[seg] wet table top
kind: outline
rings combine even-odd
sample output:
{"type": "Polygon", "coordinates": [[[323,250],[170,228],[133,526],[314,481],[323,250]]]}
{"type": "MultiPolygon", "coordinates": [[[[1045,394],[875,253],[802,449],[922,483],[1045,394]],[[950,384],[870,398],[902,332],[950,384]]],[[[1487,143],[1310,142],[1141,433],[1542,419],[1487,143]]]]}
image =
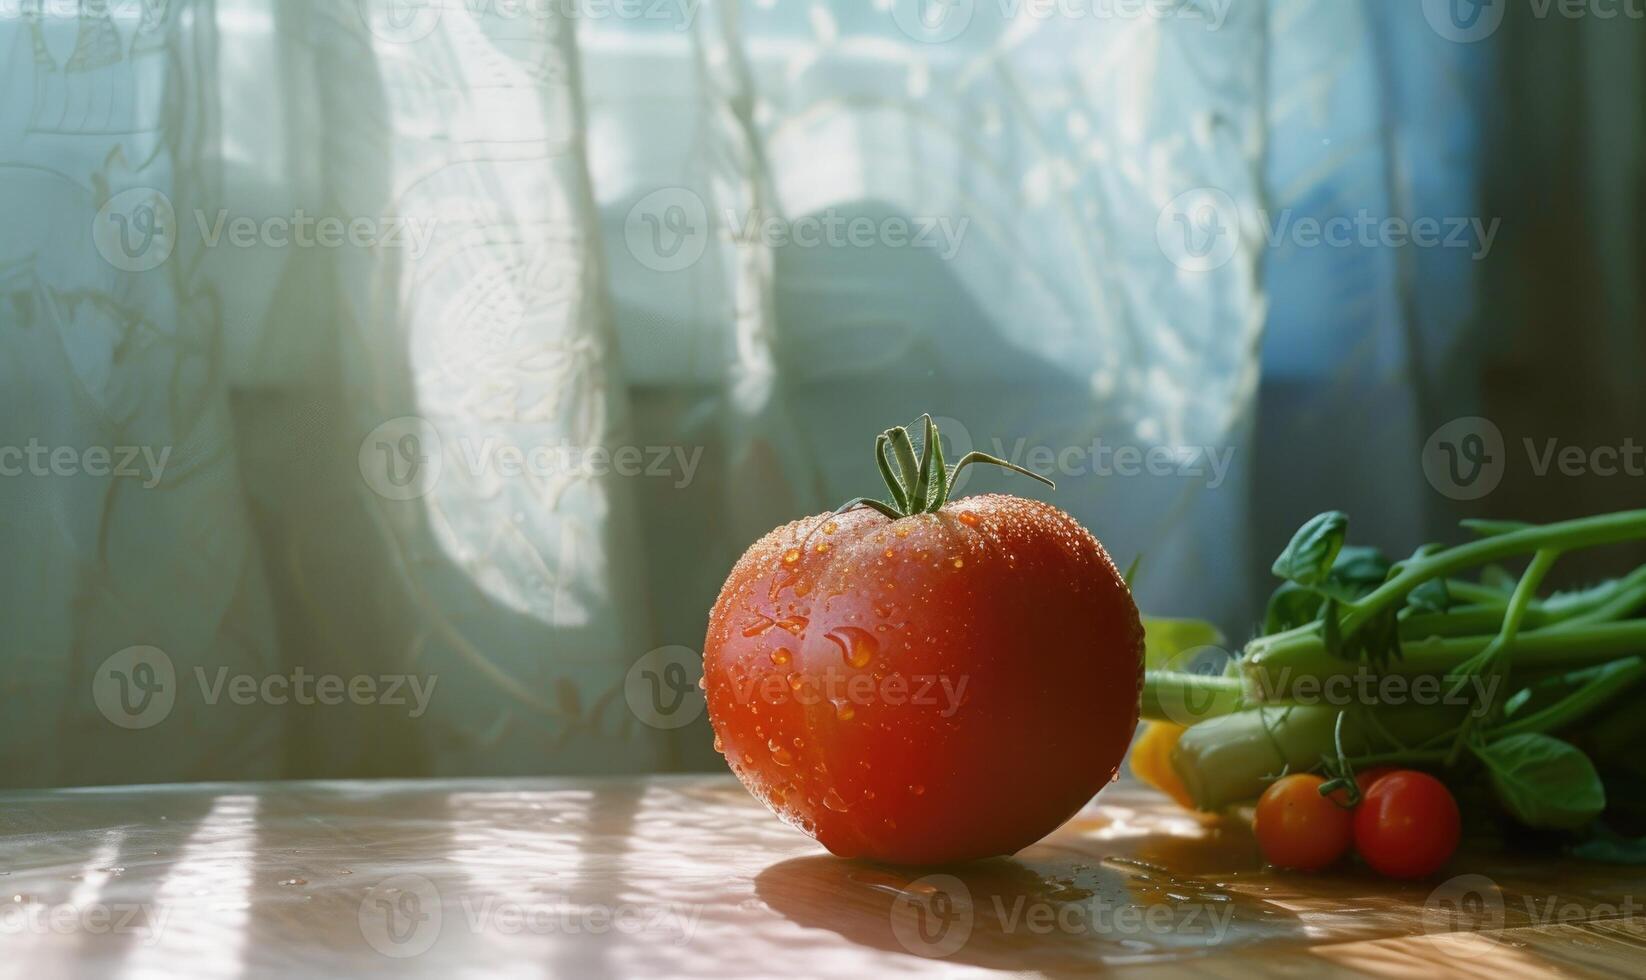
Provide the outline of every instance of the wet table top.
{"type": "Polygon", "coordinates": [[[312,975],[648,977],[987,975],[1005,971],[1174,975],[1586,976],[1646,972],[1646,919],[1642,871],[1530,858],[1460,855],[1449,879],[1399,885],[1353,869],[1324,877],[1262,871],[1249,833],[1241,823],[1188,814],[1140,785],[1119,782],[1053,836],[1015,857],[929,874],[837,860],[766,812],[728,776],[642,778],[226,784],[3,793],[0,801],[0,972],[20,976],[256,976],[290,972],[312,975]]]}

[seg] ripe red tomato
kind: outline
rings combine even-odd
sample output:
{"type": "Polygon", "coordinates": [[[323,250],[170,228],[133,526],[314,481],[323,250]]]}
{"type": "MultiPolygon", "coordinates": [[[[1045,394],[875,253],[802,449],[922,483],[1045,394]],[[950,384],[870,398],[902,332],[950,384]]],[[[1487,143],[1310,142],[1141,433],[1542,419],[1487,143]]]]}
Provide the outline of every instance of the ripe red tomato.
{"type": "Polygon", "coordinates": [[[1362,799],[1374,784],[1381,778],[1399,770],[1393,766],[1376,766],[1355,774],[1358,791],[1362,799]]]}
{"type": "Polygon", "coordinates": [[[1354,817],[1354,839],[1357,850],[1373,869],[1386,876],[1398,878],[1423,878],[1441,869],[1457,848],[1461,830],[1459,809],[1450,791],[1438,780],[1425,773],[1401,769],[1379,778],[1368,790],[1354,817]]]}
{"type": "Polygon", "coordinates": [[[1293,774],[1277,780],[1267,788],[1258,801],[1253,826],[1253,830],[1265,859],[1277,867],[1309,871],[1322,869],[1336,862],[1345,854],[1351,841],[1353,820],[1350,812],[1318,792],[1326,780],[1314,774],[1293,774]]]}
{"type": "Polygon", "coordinates": [[[1099,542],[1074,519],[1051,505],[1003,495],[969,497],[895,519],[868,507],[796,521],[761,538],[737,562],[711,613],[704,654],[705,693],[718,748],[746,787],[781,817],[839,855],[906,864],[939,864],[1014,853],[1058,827],[1114,777],[1136,726],[1142,677],[1142,627],[1128,588],[1099,542]]]}

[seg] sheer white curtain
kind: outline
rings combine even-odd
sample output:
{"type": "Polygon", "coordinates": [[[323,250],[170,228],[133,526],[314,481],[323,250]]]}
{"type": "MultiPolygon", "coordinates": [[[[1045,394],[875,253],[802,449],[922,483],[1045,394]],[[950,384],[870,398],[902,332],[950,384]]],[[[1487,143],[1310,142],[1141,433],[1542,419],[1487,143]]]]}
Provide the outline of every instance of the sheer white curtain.
{"type": "MultiPolygon", "coordinates": [[[[644,725],[625,703],[624,676],[650,649],[698,645],[707,608],[737,552],[773,525],[875,490],[872,437],[886,426],[932,410],[953,439],[1053,469],[1056,503],[1088,522],[1123,564],[1139,553],[1144,606],[1238,622],[1246,615],[1252,444],[1266,291],[1262,214],[1272,193],[1272,119],[1291,120],[1309,82],[1334,118],[1376,119],[1377,93],[1318,63],[1278,76],[1294,27],[1373,51],[1366,4],[1319,0],[1151,5],[1063,5],[771,2],[618,5],[237,0],[96,5],[66,12],[43,0],[0,19],[6,214],[22,217],[0,236],[0,372],[5,390],[0,445],[171,447],[157,482],[88,473],[0,479],[0,550],[7,554],[2,658],[16,704],[0,746],[7,780],[20,784],[268,776],[628,771],[712,762],[702,722],[676,731],[644,725]],[[201,683],[228,673],[438,677],[423,713],[385,705],[208,704],[201,683]],[[137,731],[112,725],[92,694],[110,656],[136,645],[163,650],[177,677],[171,715],[137,731]]],[[[1287,193],[1387,149],[1371,122],[1362,141],[1318,171],[1289,176],[1287,193]]],[[[979,475],[967,489],[1041,490],[1006,476],[979,475]]],[[[1366,287],[1398,301],[1398,276],[1366,287]]]]}

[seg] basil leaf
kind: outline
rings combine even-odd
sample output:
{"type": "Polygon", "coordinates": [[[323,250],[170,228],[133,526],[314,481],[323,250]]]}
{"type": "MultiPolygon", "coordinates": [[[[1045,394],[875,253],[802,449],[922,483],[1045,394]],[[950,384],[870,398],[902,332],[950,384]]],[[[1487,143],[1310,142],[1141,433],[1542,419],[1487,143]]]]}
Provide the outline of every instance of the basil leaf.
{"type": "Polygon", "coordinates": [[[1318,591],[1342,602],[1352,602],[1371,592],[1385,581],[1389,573],[1390,564],[1387,558],[1375,548],[1360,546],[1344,546],[1340,551],[1332,564],[1325,581],[1318,586],[1318,591]]]}
{"type": "Polygon", "coordinates": [[[1325,581],[1343,545],[1347,526],[1347,516],[1341,512],[1331,511],[1317,516],[1303,525],[1273,564],[1272,571],[1279,578],[1306,586],[1317,586],[1325,581]]]}
{"type": "Polygon", "coordinates": [[[1323,601],[1322,597],[1314,591],[1287,581],[1277,588],[1270,598],[1265,615],[1264,635],[1270,635],[1313,622],[1319,619],[1323,601]]]}
{"type": "Polygon", "coordinates": [[[1590,758],[1571,744],[1546,735],[1531,733],[1503,737],[1475,751],[1489,771],[1491,784],[1500,802],[1520,822],[1532,827],[1574,830],[1590,822],[1604,810],[1606,802],[1603,784],[1590,758]]]}
{"type": "Polygon", "coordinates": [[[1340,550],[1330,570],[1330,578],[1341,583],[1365,587],[1370,589],[1381,585],[1387,577],[1391,566],[1389,560],[1377,548],[1364,546],[1345,546],[1340,550]]]}
{"type": "Polygon", "coordinates": [[[1451,596],[1444,578],[1434,578],[1423,582],[1408,594],[1407,605],[1419,611],[1438,613],[1446,613],[1451,605],[1451,596]]]}

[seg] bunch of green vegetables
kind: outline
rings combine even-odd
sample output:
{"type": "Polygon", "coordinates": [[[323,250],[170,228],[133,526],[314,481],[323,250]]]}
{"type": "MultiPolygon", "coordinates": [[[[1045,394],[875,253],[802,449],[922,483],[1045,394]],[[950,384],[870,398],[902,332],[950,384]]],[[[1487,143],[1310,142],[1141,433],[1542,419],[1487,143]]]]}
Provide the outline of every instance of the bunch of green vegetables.
{"type": "Polygon", "coordinates": [[[1272,566],[1282,583],[1270,599],[1261,633],[1214,671],[1194,670],[1195,651],[1216,640],[1210,628],[1181,621],[1157,621],[1149,625],[1149,667],[1143,692],[1143,717],[1188,726],[1171,754],[1172,765],[1196,807],[1214,810],[1259,796],[1269,781],[1289,771],[1324,771],[1337,786],[1364,767],[1389,764],[1433,770],[1450,784],[1483,783],[1514,821],[1529,827],[1582,832],[1591,856],[1646,858],[1642,845],[1619,838],[1596,818],[1638,833],[1646,766],[1646,566],[1585,589],[1545,593],[1542,584],[1560,557],[1578,550],[1646,539],[1646,511],[1628,511],[1545,525],[1464,521],[1474,540],[1454,546],[1425,545],[1406,560],[1390,562],[1374,549],[1346,545],[1347,517],[1337,512],[1322,513],[1301,528],[1272,566]],[[1502,563],[1525,567],[1513,576],[1502,563]]]}

